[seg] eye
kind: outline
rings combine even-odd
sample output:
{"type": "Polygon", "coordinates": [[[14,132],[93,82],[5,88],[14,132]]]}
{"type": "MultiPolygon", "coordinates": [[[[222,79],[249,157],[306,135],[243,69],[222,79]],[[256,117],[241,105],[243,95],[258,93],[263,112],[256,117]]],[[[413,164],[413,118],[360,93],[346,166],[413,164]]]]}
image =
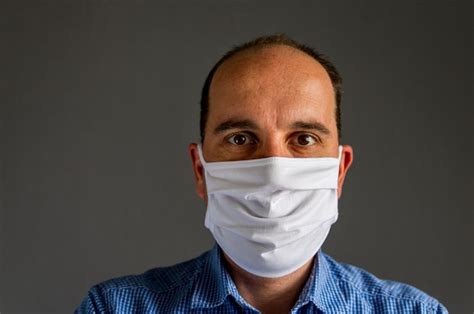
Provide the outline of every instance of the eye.
{"type": "Polygon", "coordinates": [[[227,139],[228,142],[234,145],[242,145],[254,143],[254,141],[250,136],[243,134],[239,133],[241,134],[236,134],[232,135],[229,137],[227,139]]]}
{"type": "Polygon", "coordinates": [[[298,146],[310,146],[315,144],[319,141],[313,136],[308,134],[300,134],[299,136],[298,134],[296,141],[298,146]]]}

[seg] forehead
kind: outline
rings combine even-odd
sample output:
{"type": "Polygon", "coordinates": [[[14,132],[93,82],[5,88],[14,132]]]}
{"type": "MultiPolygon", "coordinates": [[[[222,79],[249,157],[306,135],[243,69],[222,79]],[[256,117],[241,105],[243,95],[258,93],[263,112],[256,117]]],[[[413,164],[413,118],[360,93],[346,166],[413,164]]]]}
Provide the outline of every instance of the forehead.
{"type": "Polygon", "coordinates": [[[326,71],[319,62],[305,53],[289,46],[277,45],[255,49],[251,49],[238,53],[223,63],[216,72],[211,84],[209,94],[209,121],[217,119],[224,119],[236,114],[246,115],[250,118],[259,117],[273,118],[274,122],[283,118],[290,118],[295,115],[308,114],[316,115],[320,119],[331,116],[334,120],[335,101],[334,92],[330,78],[326,71]]]}
{"type": "Polygon", "coordinates": [[[323,66],[311,56],[300,50],[292,47],[281,44],[277,44],[270,46],[249,48],[245,50],[238,52],[222,63],[217,70],[214,76],[213,83],[221,81],[223,77],[227,79],[239,78],[243,75],[251,75],[264,70],[273,70],[273,73],[277,73],[289,75],[300,73],[304,75],[314,75],[324,77],[329,80],[329,76],[323,66]]]}

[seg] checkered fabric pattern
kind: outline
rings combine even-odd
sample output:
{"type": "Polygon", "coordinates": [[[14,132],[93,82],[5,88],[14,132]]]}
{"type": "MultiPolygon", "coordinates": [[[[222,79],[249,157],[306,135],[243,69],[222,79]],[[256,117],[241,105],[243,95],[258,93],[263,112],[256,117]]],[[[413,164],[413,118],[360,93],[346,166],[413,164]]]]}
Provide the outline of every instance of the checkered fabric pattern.
{"type": "MultiPolygon", "coordinates": [[[[216,245],[213,249],[192,260],[169,267],[152,269],[140,275],[122,277],[104,282],[92,287],[81,305],[76,309],[76,313],[259,313],[259,311],[246,302],[240,294],[221,261],[221,249],[216,245]]],[[[447,313],[446,309],[438,301],[412,286],[391,281],[381,280],[369,273],[357,267],[337,262],[320,251],[316,256],[312,272],[291,313],[447,313]]]]}

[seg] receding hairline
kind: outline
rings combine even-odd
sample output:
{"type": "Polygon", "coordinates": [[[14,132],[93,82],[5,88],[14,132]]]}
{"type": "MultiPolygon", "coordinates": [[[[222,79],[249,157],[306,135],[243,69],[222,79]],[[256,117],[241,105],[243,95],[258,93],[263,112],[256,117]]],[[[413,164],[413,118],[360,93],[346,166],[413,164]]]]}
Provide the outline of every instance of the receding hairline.
{"type": "Polygon", "coordinates": [[[212,88],[212,85],[216,78],[220,76],[225,69],[227,67],[231,64],[236,62],[240,59],[245,59],[250,60],[254,57],[260,53],[272,50],[276,48],[282,48],[295,54],[305,58],[310,62],[317,66],[319,70],[323,72],[327,78],[329,82],[333,83],[328,72],[325,68],[319,61],[309,54],[302,50],[297,48],[283,42],[281,43],[265,43],[259,44],[255,46],[251,46],[238,51],[222,61],[215,70],[210,83],[210,87],[209,92],[212,88]]]}

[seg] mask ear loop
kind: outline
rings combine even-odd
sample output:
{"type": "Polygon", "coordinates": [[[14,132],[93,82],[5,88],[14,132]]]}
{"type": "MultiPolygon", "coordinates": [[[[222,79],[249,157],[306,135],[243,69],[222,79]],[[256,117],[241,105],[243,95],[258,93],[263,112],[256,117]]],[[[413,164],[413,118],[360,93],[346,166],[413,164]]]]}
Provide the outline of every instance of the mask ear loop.
{"type": "Polygon", "coordinates": [[[202,147],[200,143],[197,144],[198,150],[198,154],[202,165],[205,166],[207,164],[203,156],[202,147]]]}
{"type": "Polygon", "coordinates": [[[340,165],[342,154],[343,146],[341,145],[339,145],[338,148],[338,161],[340,165]]]}

